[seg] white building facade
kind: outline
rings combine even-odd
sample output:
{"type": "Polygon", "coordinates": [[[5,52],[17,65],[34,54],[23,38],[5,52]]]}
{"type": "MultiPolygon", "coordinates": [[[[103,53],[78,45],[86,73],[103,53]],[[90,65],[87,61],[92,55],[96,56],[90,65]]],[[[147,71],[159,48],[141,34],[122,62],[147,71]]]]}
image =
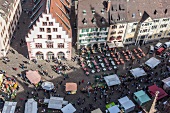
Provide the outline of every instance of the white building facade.
{"type": "Polygon", "coordinates": [[[101,44],[105,45],[106,43],[108,33],[108,29],[110,28],[107,27],[99,28],[93,27],[95,28],[84,28],[79,30],[78,33],[79,34],[78,39],[77,48],[87,47],[91,47],[95,46],[96,47],[101,45],[101,44]]]}
{"type": "Polygon", "coordinates": [[[42,60],[49,59],[61,59],[65,58],[69,60],[71,59],[71,56],[72,38],[67,35],[66,31],[63,30],[63,29],[57,21],[56,23],[56,19],[52,17],[51,13],[47,14],[43,13],[41,17],[39,17],[39,21],[36,21],[36,23],[30,31],[27,37],[26,36],[26,40],[28,48],[29,58],[32,59],[42,60]]]}
{"type": "Polygon", "coordinates": [[[7,53],[10,46],[11,40],[16,27],[19,20],[20,16],[22,12],[22,9],[20,0],[12,0],[12,2],[10,2],[6,0],[0,0],[0,38],[1,36],[0,41],[0,57],[2,57],[6,56],[7,53]]]}

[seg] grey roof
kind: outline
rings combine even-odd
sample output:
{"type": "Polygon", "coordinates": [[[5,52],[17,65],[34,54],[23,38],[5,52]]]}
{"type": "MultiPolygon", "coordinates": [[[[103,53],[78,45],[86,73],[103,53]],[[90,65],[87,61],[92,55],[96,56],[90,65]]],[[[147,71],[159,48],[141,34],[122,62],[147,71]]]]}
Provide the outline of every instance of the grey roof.
{"type": "Polygon", "coordinates": [[[127,21],[127,17],[126,14],[127,16],[127,12],[126,9],[127,11],[126,4],[127,4],[126,0],[118,0],[120,1],[115,0],[111,0],[110,15],[110,24],[119,23],[127,21]]]}
{"type": "Polygon", "coordinates": [[[78,7],[78,28],[82,28],[95,27],[107,26],[111,24],[125,22],[135,22],[139,21],[143,22],[145,20],[149,17],[150,17],[153,19],[168,17],[170,17],[170,0],[110,0],[111,2],[110,11],[108,12],[106,12],[107,6],[107,1],[109,0],[79,0],[78,7]],[[106,23],[104,24],[102,24],[100,20],[101,18],[102,17],[105,19],[106,23]],[[84,25],[82,21],[85,17],[87,21],[87,25],[84,25]],[[97,23],[96,21],[96,25],[92,23],[93,16],[94,18],[95,16],[97,23]],[[94,14],[92,14],[92,9],[94,9],[96,13],[94,14]],[[83,10],[86,10],[86,15],[83,15],[83,10]],[[104,9],[104,14],[101,13],[101,10],[104,9]]]}
{"type": "Polygon", "coordinates": [[[8,15],[10,11],[10,9],[11,9],[14,2],[14,0],[0,0],[0,16],[5,19],[8,15]]]}
{"type": "Polygon", "coordinates": [[[80,28],[95,27],[102,27],[109,26],[109,16],[107,11],[106,10],[107,3],[106,0],[79,0],[78,7],[78,27],[80,28]],[[95,25],[92,21],[93,18],[96,18],[96,23],[95,25]],[[87,23],[85,26],[83,22],[84,18],[87,22],[87,23]],[[93,15],[92,11],[93,9],[95,13],[93,15]],[[83,14],[83,11],[86,11],[86,14],[83,14]],[[103,13],[101,12],[104,11],[103,13]]]}
{"type": "Polygon", "coordinates": [[[144,13],[145,12],[153,19],[161,18],[166,17],[170,17],[170,1],[168,0],[129,0],[129,2],[127,2],[127,9],[128,13],[127,14],[128,20],[129,22],[136,21],[140,21],[142,17],[142,16],[144,13]],[[132,17],[133,13],[135,16],[136,17],[132,17]],[[167,8],[167,12],[165,11],[167,8]]]}

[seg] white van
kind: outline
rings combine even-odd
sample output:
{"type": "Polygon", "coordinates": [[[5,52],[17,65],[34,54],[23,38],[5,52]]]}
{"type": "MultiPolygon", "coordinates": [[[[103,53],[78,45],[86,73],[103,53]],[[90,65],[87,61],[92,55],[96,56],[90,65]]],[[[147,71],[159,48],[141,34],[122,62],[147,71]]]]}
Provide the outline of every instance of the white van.
{"type": "Polygon", "coordinates": [[[170,47],[170,42],[165,42],[163,46],[165,49],[170,47]]]}
{"type": "Polygon", "coordinates": [[[161,46],[162,48],[162,43],[158,42],[155,46],[155,50],[158,50],[161,46]]]}
{"type": "Polygon", "coordinates": [[[152,54],[154,51],[154,46],[152,45],[150,45],[149,50],[149,54],[152,54]]]}

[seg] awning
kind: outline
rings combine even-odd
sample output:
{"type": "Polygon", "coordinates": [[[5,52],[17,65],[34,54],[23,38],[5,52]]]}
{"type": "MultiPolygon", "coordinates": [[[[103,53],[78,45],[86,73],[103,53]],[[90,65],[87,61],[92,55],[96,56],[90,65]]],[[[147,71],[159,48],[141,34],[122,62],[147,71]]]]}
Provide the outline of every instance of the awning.
{"type": "Polygon", "coordinates": [[[115,42],[116,47],[124,47],[123,42],[115,42]]]}
{"type": "Polygon", "coordinates": [[[38,111],[37,106],[37,102],[33,99],[28,99],[28,100],[25,105],[25,112],[23,113],[37,113],[37,109],[38,111]]]}
{"type": "Polygon", "coordinates": [[[42,86],[43,89],[48,90],[52,90],[54,88],[54,84],[51,82],[43,82],[41,86],[42,86]]]}
{"type": "Polygon", "coordinates": [[[69,91],[77,91],[77,84],[75,83],[66,83],[66,89],[64,90],[69,91]]]}
{"type": "Polygon", "coordinates": [[[109,48],[113,48],[116,47],[115,43],[107,43],[107,44],[109,48]]]}
{"type": "Polygon", "coordinates": [[[148,74],[141,68],[134,68],[136,69],[131,69],[130,71],[135,78],[146,75],[148,74]]]}
{"type": "Polygon", "coordinates": [[[154,57],[151,58],[144,63],[149,66],[149,67],[153,69],[154,68],[158,65],[161,61],[157,59],[154,57]]]}
{"type": "Polygon", "coordinates": [[[96,109],[90,112],[93,113],[102,113],[102,112],[99,107],[98,109],[96,109]]]}
{"type": "Polygon", "coordinates": [[[162,99],[162,98],[167,96],[168,95],[163,89],[158,87],[159,86],[153,85],[148,87],[150,95],[151,94],[154,98],[156,91],[160,91],[159,92],[157,99],[158,100],[162,99]]]}
{"type": "Polygon", "coordinates": [[[64,113],[74,113],[76,110],[72,104],[70,103],[68,104],[60,110],[63,112],[64,113]]]}
{"type": "Polygon", "coordinates": [[[107,76],[105,76],[104,79],[109,87],[110,86],[116,85],[121,83],[117,75],[115,74],[107,76]]]}
{"type": "Polygon", "coordinates": [[[26,72],[26,76],[31,83],[36,84],[40,82],[41,78],[41,77],[37,71],[32,71],[30,70],[26,72]]]}

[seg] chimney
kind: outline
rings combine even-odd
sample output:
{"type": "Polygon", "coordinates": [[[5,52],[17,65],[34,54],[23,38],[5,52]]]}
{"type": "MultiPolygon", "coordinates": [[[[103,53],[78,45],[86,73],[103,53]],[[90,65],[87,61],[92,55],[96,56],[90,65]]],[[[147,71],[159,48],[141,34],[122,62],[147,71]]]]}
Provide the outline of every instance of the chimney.
{"type": "Polygon", "coordinates": [[[111,5],[111,0],[108,0],[107,5],[107,13],[110,9],[111,5]]]}
{"type": "Polygon", "coordinates": [[[48,15],[50,12],[50,10],[51,0],[47,0],[46,7],[46,11],[48,15]]]}

